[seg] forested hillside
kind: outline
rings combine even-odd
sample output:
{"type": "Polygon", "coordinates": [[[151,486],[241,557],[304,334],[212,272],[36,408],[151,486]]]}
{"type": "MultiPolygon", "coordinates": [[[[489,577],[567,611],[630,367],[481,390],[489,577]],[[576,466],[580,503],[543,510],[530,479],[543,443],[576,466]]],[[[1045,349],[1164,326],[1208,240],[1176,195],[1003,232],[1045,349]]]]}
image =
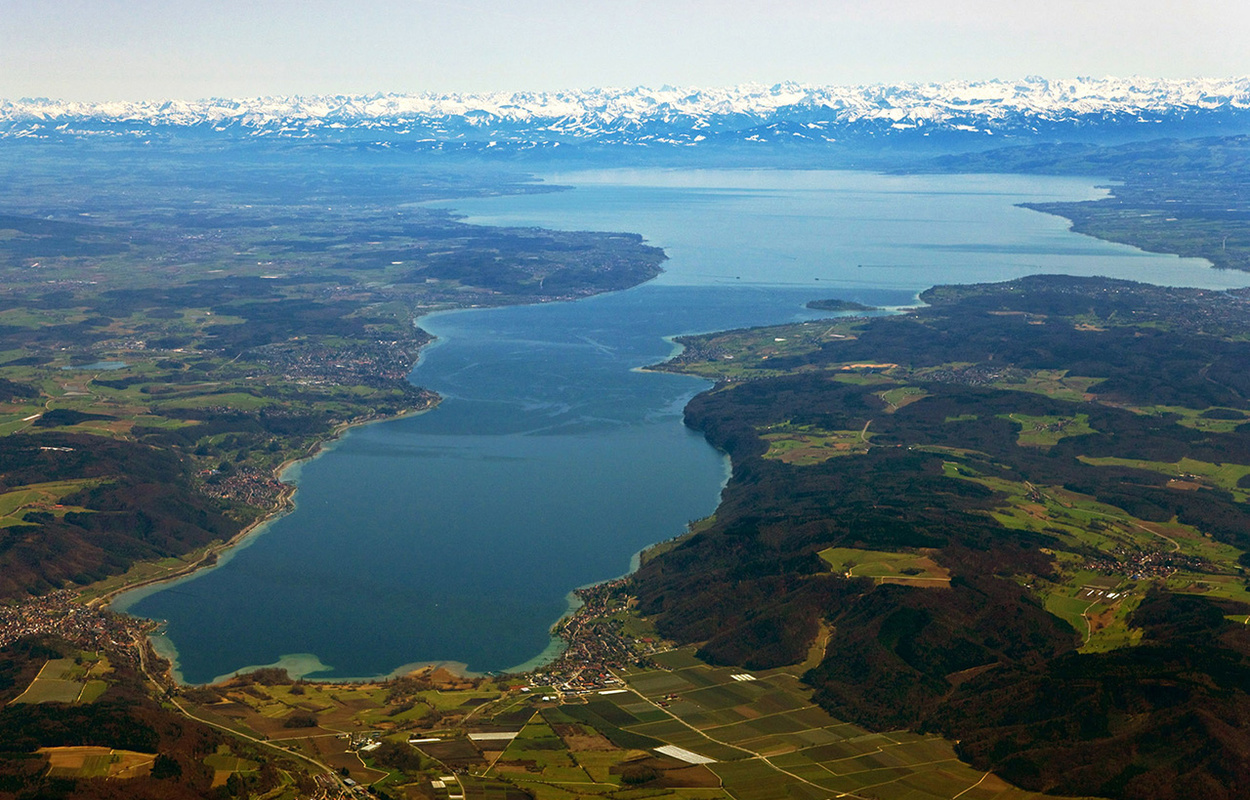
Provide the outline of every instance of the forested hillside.
{"type": "Polygon", "coordinates": [[[899,317],[855,318],[688,338],[686,351],[668,366],[720,381],[687,408],[687,422],[732,456],[734,473],[712,524],[644,565],[633,582],[643,611],[654,615],[661,633],[702,646],[701,656],[757,668],[800,662],[821,628],[831,632],[823,661],[805,676],[830,713],[875,726],[938,730],[960,741],[964,757],[1025,787],[1062,793],[1141,798],[1242,796],[1249,790],[1250,640],[1246,566],[1250,561],[1250,340],[1250,300],[1242,294],[1159,288],[1102,279],[1035,277],[1005,284],[931,289],[923,297],[931,306],[899,317]]]}

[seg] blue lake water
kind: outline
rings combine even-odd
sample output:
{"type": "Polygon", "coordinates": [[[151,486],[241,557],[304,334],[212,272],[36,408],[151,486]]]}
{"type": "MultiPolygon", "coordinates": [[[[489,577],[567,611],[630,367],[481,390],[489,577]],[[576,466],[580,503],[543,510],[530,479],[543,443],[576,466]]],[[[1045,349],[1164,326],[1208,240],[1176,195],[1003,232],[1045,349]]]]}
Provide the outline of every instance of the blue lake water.
{"type": "Polygon", "coordinates": [[[624,574],[638,549],[675,535],[714,509],[728,469],[724,458],[681,424],[681,408],[707,384],[699,379],[636,370],[669,355],[669,335],[811,318],[803,303],[828,296],[887,306],[911,303],[917,291],[935,283],[999,280],[1035,273],[1103,274],[1167,284],[1224,287],[1250,285],[1250,274],[1212,271],[1204,262],[1149,254],[1069,233],[1066,221],[1013,207],[1016,202],[1100,197],[1090,179],[989,176],[892,177],[861,173],[643,170],[549,175],[574,191],[448,203],[473,222],[638,232],[668,252],[665,275],[643,287],[571,303],[445,313],[421,321],[439,340],[426,349],[412,379],[445,398],[432,412],[354,429],[319,456],[285,474],[299,485],[296,510],[270,524],[212,568],[175,583],[125,594],[114,607],[169,622],[158,646],[175,657],[183,680],[202,683],[247,667],[275,664],[314,678],[374,677],[417,663],[456,662],[473,671],[506,670],[552,655],[549,627],[566,611],[570,589],[624,574]]]}

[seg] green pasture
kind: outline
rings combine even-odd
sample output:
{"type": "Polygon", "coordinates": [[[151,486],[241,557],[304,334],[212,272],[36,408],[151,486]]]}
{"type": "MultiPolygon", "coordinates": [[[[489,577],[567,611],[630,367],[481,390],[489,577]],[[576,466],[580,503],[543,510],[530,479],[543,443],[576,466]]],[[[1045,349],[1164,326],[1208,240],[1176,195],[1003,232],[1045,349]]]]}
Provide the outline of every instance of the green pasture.
{"type": "Polygon", "coordinates": [[[8,435],[29,428],[35,420],[28,418],[46,411],[41,402],[39,405],[22,405],[10,406],[16,410],[0,414],[0,435],[8,435]]]}
{"type": "Polygon", "coordinates": [[[1119,549],[1134,552],[1176,552],[1205,559],[1217,565],[1223,571],[1233,569],[1240,551],[1207,537],[1195,528],[1174,520],[1167,523],[1155,523],[1135,518],[1120,508],[1099,502],[1093,498],[1055,486],[1037,486],[979,475],[967,465],[945,462],[944,473],[949,477],[976,482],[1007,496],[1007,503],[991,515],[1006,527],[1037,532],[1073,549],[1087,547],[1114,556],[1119,549]]]}
{"type": "Polygon", "coordinates": [[[1227,599],[1250,604],[1250,591],[1247,587],[1245,577],[1238,575],[1213,575],[1180,571],[1167,578],[1166,584],[1168,589],[1175,592],[1227,599]]]}
{"type": "Polygon", "coordinates": [[[1225,407],[1214,407],[1203,409],[1196,409],[1179,406],[1156,405],[1132,407],[1128,409],[1141,415],[1161,417],[1168,416],[1174,418],[1177,424],[1210,433],[1230,433],[1250,420],[1250,413],[1245,410],[1225,407]],[[1221,416],[1234,416],[1239,418],[1227,419],[1209,418],[1205,414],[1216,411],[1223,412],[1221,416]]]}
{"type": "Polygon", "coordinates": [[[1059,582],[1039,580],[1034,584],[1047,611],[1064,620],[1083,638],[1082,652],[1103,652],[1138,644],[1143,636],[1140,629],[1130,627],[1128,620],[1141,603],[1150,582],[1136,582],[1122,576],[1106,575],[1082,568],[1083,556],[1058,551],[1054,554],[1060,577],[1059,582]],[[1087,587],[1117,594],[1116,599],[1086,592],[1087,587]]]}
{"type": "Polygon", "coordinates": [[[690,648],[681,648],[657,654],[651,658],[658,664],[668,669],[677,669],[689,667],[702,667],[706,665],[695,656],[690,648]]]}
{"type": "Polygon", "coordinates": [[[94,653],[84,651],[77,657],[48,660],[21,695],[14,699],[13,703],[34,704],[50,702],[71,703],[93,703],[108,689],[108,684],[97,677],[111,670],[108,660],[94,653]]]}
{"type": "Polygon", "coordinates": [[[888,405],[887,413],[892,413],[898,409],[929,396],[928,392],[923,389],[912,386],[900,386],[883,392],[879,395],[880,399],[888,405]]]}
{"type": "Polygon", "coordinates": [[[83,689],[83,684],[77,681],[60,679],[36,678],[19,697],[13,700],[13,704],[36,704],[49,702],[72,703],[77,701],[83,689]]]}
{"type": "Polygon", "coordinates": [[[834,571],[851,577],[868,577],[879,583],[894,582],[920,586],[948,586],[950,578],[949,571],[937,565],[928,555],[913,553],[896,553],[848,548],[828,548],[817,553],[834,571]]]}
{"type": "Polygon", "coordinates": [[[592,783],[596,782],[574,759],[564,742],[539,714],[530,721],[510,743],[498,760],[497,767],[511,762],[530,763],[529,769],[537,772],[516,773],[497,771],[519,781],[538,781],[554,783],[592,783]]]}
{"type": "Polygon", "coordinates": [[[20,306],[0,311],[0,325],[31,329],[50,326],[77,323],[87,318],[80,308],[68,309],[40,309],[20,306]]]}
{"type": "MultiPolygon", "coordinates": [[[[684,693],[682,698],[697,704],[703,709],[712,712],[732,709],[738,706],[749,704],[761,694],[767,691],[764,687],[755,687],[756,682],[737,682],[711,686],[684,693]]],[[[742,719],[741,715],[734,715],[738,719],[742,719]]]]}
{"type": "Polygon", "coordinates": [[[1094,433],[1094,429],[1089,426],[1089,418],[1087,414],[1077,414],[1070,417],[1049,415],[1045,416],[1032,416],[1019,413],[1012,413],[1001,417],[1021,425],[1016,442],[1023,447],[1051,447],[1062,439],[1094,433]]]}
{"type": "Polygon", "coordinates": [[[1106,379],[1080,376],[1069,376],[1067,370],[1035,370],[1025,377],[1022,384],[1003,380],[995,381],[990,384],[999,389],[1030,392],[1069,402],[1083,402],[1090,389],[1106,379]]]}
{"type": "Polygon", "coordinates": [[[1114,615],[1106,626],[1095,632],[1081,649],[1082,652],[1105,652],[1124,647],[1134,646],[1140,643],[1143,633],[1142,629],[1130,627],[1129,619],[1144,597],[1137,593],[1126,596],[1118,606],[1114,607],[1114,615]]]}
{"type": "Polygon", "coordinates": [[[207,408],[221,406],[240,411],[254,411],[274,403],[271,399],[256,396],[250,393],[240,392],[223,392],[225,393],[199,394],[161,402],[153,405],[153,410],[159,414],[161,409],[207,408]]]}
{"type": "Polygon", "coordinates": [[[834,374],[833,380],[850,385],[871,386],[890,384],[896,383],[893,379],[876,372],[839,371],[834,374]]]}
{"type": "Polygon", "coordinates": [[[77,702],[82,703],[92,703],[99,699],[107,689],[109,684],[105,681],[101,680],[89,680],[83,685],[80,696],[78,697],[77,702]]]}
{"type": "Polygon", "coordinates": [[[80,602],[94,600],[125,587],[169,575],[183,569],[199,560],[209,548],[221,544],[215,541],[207,546],[188,553],[180,557],[171,557],[155,561],[137,562],[125,573],[107,578],[84,587],[78,596],[80,602]]]}
{"type": "Polygon", "coordinates": [[[872,433],[859,430],[845,430],[823,431],[813,429],[809,432],[800,430],[772,433],[765,433],[760,437],[770,445],[763,457],[782,461],[788,464],[804,466],[820,463],[834,457],[855,455],[866,453],[870,446],[868,441],[872,433]]]}
{"type": "Polygon", "coordinates": [[[1096,457],[1080,456],[1082,462],[1095,466],[1118,466],[1145,470],[1165,475],[1179,481],[1191,481],[1198,478],[1198,483],[1209,482],[1220,488],[1230,492],[1237,502],[1246,502],[1250,497],[1250,491],[1237,485],[1250,472],[1250,465],[1203,462],[1185,457],[1173,463],[1113,457],[1096,457]]]}
{"type": "Polygon", "coordinates": [[[61,518],[67,511],[86,511],[87,509],[76,507],[67,507],[57,508],[62,498],[89,486],[99,485],[100,481],[93,479],[50,482],[17,487],[0,495],[0,528],[23,524],[25,515],[29,511],[47,511],[61,518]]]}
{"type": "MultiPolygon", "coordinates": [[[[788,791],[789,783],[777,769],[762,761],[756,759],[736,762],[715,764],[709,766],[721,779],[727,792],[739,800],[786,800],[792,796],[788,791]]],[[[807,797],[803,793],[797,797],[807,797]]]]}
{"type": "Polygon", "coordinates": [[[1044,606],[1047,611],[1065,621],[1082,636],[1083,641],[1088,642],[1090,638],[1090,628],[1083,614],[1094,605],[1093,601],[1080,599],[1060,590],[1045,595],[1044,606]]]}

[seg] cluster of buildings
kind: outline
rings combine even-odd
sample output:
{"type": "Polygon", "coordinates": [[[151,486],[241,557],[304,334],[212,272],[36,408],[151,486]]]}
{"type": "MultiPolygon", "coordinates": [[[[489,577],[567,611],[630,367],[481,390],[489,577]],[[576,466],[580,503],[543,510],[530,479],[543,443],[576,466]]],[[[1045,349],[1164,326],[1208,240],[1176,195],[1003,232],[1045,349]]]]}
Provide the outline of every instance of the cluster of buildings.
{"type": "Polygon", "coordinates": [[[345,733],[341,734],[336,738],[346,740],[348,750],[352,752],[371,752],[377,749],[381,746],[381,740],[382,732],[378,731],[370,731],[362,733],[345,733]]]}
{"type": "Polygon", "coordinates": [[[924,377],[935,382],[974,386],[989,386],[1001,382],[1023,382],[1028,374],[1022,370],[1006,365],[981,363],[959,368],[940,368],[926,373],[924,377]]]}
{"type": "Polygon", "coordinates": [[[241,502],[258,508],[269,509],[277,508],[284,493],[289,488],[274,477],[272,473],[240,468],[226,474],[221,474],[216,470],[205,470],[198,474],[203,478],[208,478],[202,488],[204,494],[213,497],[241,502]]]}
{"type": "Polygon", "coordinates": [[[355,798],[367,797],[371,796],[365,787],[358,785],[356,781],[349,778],[340,778],[336,776],[322,773],[314,776],[318,791],[309,800],[348,800],[355,798]]]}
{"type": "Polygon", "coordinates": [[[379,340],[334,347],[324,345],[313,340],[276,343],[254,348],[248,351],[246,359],[260,362],[283,374],[286,380],[299,383],[329,385],[377,385],[380,377],[385,381],[401,380],[407,376],[416,360],[415,351],[419,343],[379,340]]]}
{"type": "Polygon", "coordinates": [[[622,592],[628,580],[623,578],[575,591],[583,604],[572,616],[562,622],[558,634],[568,643],[564,653],[553,663],[531,676],[531,684],[535,686],[551,686],[562,695],[608,691],[622,687],[623,681],[614,674],[625,668],[645,663],[650,654],[666,648],[658,641],[638,639],[625,633],[623,620],[614,616],[614,612],[628,608],[634,600],[622,592]]]}
{"type": "Polygon", "coordinates": [[[1084,563],[1083,568],[1107,575],[1125,576],[1134,580],[1153,578],[1167,578],[1181,570],[1205,573],[1211,572],[1211,563],[1202,558],[1176,553],[1166,553],[1157,551],[1143,552],[1133,552],[1118,550],[1115,557],[1090,558],[1084,563]]]}
{"type": "Polygon", "coordinates": [[[111,657],[134,658],[133,644],[144,636],[146,622],[85,605],[75,601],[76,591],[65,589],[9,605],[0,605],[0,647],[6,647],[22,637],[36,635],[55,635],[83,649],[96,651],[107,650],[111,657]]]}

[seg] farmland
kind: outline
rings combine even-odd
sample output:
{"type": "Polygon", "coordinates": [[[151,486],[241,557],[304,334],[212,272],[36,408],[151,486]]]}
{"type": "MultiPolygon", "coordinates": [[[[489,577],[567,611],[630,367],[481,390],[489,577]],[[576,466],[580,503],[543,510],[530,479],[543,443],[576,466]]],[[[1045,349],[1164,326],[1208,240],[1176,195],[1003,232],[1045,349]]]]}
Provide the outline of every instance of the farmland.
{"type": "Polygon", "coordinates": [[[96,653],[80,653],[77,657],[48,660],[24,691],[11,702],[34,704],[48,702],[75,703],[90,703],[99,697],[108,685],[104,679],[111,669],[108,659],[96,653]]]}
{"type": "Polygon", "coordinates": [[[505,172],[437,173],[384,170],[367,157],[327,153],[281,166],[255,153],[209,156],[194,149],[144,154],[117,146],[84,147],[70,163],[54,149],[33,145],[7,150],[0,162],[6,177],[0,197],[0,448],[6,468],[0,484],[0,598],[22,597],[73,585],[118,588],[117,577],[138,564],[168,561],[222,546],[288,503],[290,490],[276,476],[284,465],[310,454],[349,425],[429,409],[438,399],[406,379],[429,336],[413,322],[433,310],[566,300],[634,285],[657,274],[664,253],[627,234],[574,233],[472,226],[418,203],[430,199],[551,190],[505,172]],[[135,530],[148,524],[155,520],[158,537],[123,536],[100,549],[92,533],[135,530]],[[193,167],[207,157],[212,168],[193,167]]]}
{"type": "MultiPolygon", "coordinates": [[[[699,644],[699,656],[715,664],[747,664],[755,673],[803,661],[821,709],[879,732],[902,728],[943,731],[961,741],[959,755],[1024,785],[1057,793],[1119,795],[1132,783],[1138,796],[1157,796],[1160,769],[1197,745],[1173,736],[1175,709],[1150,698],[1151,686],[1184,670],[1219,676],[1227,660],[1244,679],[1247,654],[1250,450],[1246,421],[1247,305],[1245,294],[1158,288],[1102,279],[1034,277],[1003,284],[933,288],[921,296],[930,306],[891,316],[859,317],[686,337],[684,350],[666,367],[714,379],[718,386],[690,402],[685,419],[733,457],[734,474],[713,520],[644,565],[633,581],[640,608],[669,639],[699,644]],[[809,645],[824,630],[834,630],[818,663],[811,664],[809,645]],[[1088,724],[1101,726],[1089,749],[1071,745],[1088,724]],[[1133,731],[1121,724],[1132,706],[1133,731]]],[[[1190,693],[1181,706],[1227,716],[1250,700],[1235,688],[1231,706],[1213,676],[1210,689],[1190,693]]],[[[1202,735],[1232,758],[1246,746],[1240,736],[1202,735]]]]}
{"type": "Polygon", "coordinates": [[[875,733],[832,717],[815,705],[796,668],[754,672],[707,665],[686,648],[657,654],[651,667],[624,671],[625,689],[558,696],[523,680],[491,681],[459,679],[433,668],[379,686],[297,683],[265,673],[184,693],[193,714],[282,746],[299,750],[395,796],[508,796],[514,786],[541,800],[592,797],[628,800],[644,790],[647,797],[765,800],[838,794],[867,798],[1036,798],[960,761],[949,741],[902,731],[875,733]],[[286,721],[301,713],[311,716],[309,728],[292,728],[286,721]]]}
{"type": "Polygon", "coordinates": [[[919,586],[949,586],[949,571],[939,566],[931,557],[932,553],[898,553],[847,548],[830,548],[819,552],[819,556],[835,571],[851,577],[869,577],[878,583],[893,582],[919,586]]]}
{"type": "Polygon", "coordinates": [[[761,438],[769,444],[769,450],[764,457],[777,459],[789,464],[812,464],[821,462],[833,457],[851,455],[865,452],[869,446],[869,434],[868,430],[825,431],[807,426],[796,428],[789,426],[773,426],[761,438]]]}
{"type": "Polygon", "coordinates": [[[48,757],[50,776],[61,778],[104,778],[123,779],[148,775],[155,760],[155,755],[101,747],[65,747],[41,748],[38,752],[48,757]]]}

